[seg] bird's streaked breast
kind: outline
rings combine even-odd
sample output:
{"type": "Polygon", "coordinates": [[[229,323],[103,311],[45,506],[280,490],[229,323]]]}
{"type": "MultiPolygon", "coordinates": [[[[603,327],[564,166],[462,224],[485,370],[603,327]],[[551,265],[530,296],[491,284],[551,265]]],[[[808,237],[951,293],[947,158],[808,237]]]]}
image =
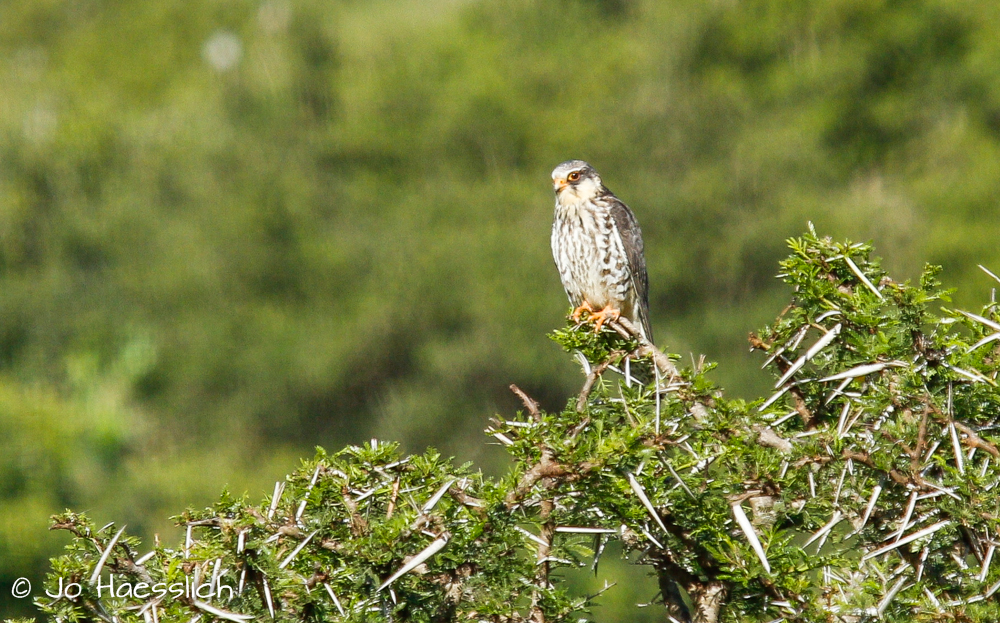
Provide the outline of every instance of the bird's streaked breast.
{"type": "Polygon", "coordinates": [[[579,305],[585,300],[601,308],[609,303],[619,307],[628,299],[631,282],[625,251],[607,206],[595,201],[572,203],[561,201],[557,203],[552,235],[552,251],[562,282],[569,298],[574,305],[579,305]]]}

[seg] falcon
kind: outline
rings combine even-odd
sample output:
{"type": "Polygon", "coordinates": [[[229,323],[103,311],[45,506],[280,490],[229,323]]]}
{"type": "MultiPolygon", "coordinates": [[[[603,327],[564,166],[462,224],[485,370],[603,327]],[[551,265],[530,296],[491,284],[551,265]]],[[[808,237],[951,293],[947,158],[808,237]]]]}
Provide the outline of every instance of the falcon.
{"type": "Polygon", "coordinates": [[[605,186],[596,170],[583,160],[569,160],[558,165],[551,174],[556,197],[551,242],[553,255],[565,291],[574,309],[571,317],[577,323],[585,311],[598,332],[605,323],[624,316],[636,326],[647,341],[652,342],[648,308],[648,280],[640,228],[634,213],[605,186]]]}

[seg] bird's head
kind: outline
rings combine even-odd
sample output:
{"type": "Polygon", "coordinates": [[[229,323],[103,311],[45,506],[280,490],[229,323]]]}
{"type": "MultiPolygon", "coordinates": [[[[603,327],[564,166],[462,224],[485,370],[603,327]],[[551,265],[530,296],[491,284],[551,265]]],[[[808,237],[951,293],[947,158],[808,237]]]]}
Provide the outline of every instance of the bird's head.
{"type": "Polygon", "coordinates": [[[569,160],[558,165],[552,173],[554,189],[558,200],[565,204],[577,203],[591,199],[607,192],[602,183],[600,176],[593,167],[583,160],[569,160]]]}

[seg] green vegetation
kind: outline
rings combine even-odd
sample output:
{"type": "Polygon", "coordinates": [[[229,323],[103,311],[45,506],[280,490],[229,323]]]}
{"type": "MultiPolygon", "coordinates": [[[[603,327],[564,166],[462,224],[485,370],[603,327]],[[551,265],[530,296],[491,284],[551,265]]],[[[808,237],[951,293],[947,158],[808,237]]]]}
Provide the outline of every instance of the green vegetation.
{"type": "Polygon", "coordinates": [[[142,553],[140,542],[113,524],[100,528],[72,511],[53,517],[54,527],[75,535],[65,554],[54,560],[40,608],[61,620],[184,621],[193,616],[221,620],[577,622],[615,590],[610,584],[596,594],[576,595],[561,571],[574,568],[596,569],[609,540],[615,540],[655,577],[657,613],[683,623],[734,623],[860,621],[996,621],[1000,612],[1000,562],[993,563],[1000,520],[1000,386],[1000,310],[993,301],[978,314],[948,310],[940,317],[930,309],[950,300],[928,265],[917,284],[892,280],[870,256],[869,245],[833,242],[812,232],[789,242],[794,254],[782,264],[783,278],[797,294],[772,327],[751,338],[755,347],[768,352],[777,394],[751,402],[728,398],[704,376],[712,364],[676,371],[640,354],[649,350],[615,322],[598,335],[579,325],[552,335],[568,351],[586,357],[586,380],[578,397],[559,412],[548,412],[513,385],[525,408],[512,419],[497,419],[486,433],[501,442],[512,458],[512,470],[497,480],[444,460],[434,451],[403,457],[393,443],[349,447],[331,457],[323,450],[276,486],[273,495],[258,506],[225,493],[214,507],[176,517],[185,534],[181,545],[142,553]],[[654,380],[641,384],[627,370],[654,380]]]}
{"type": "Polygon", "coordinates": [[[718,381],[744,399],[764,394],[769,383],[746,348],[746,332],[768,321],[786,298],[786,287],[772,278],[783,240],[811,222],[841,238],[875,239],[894,273],[917,278],[923,259],[948,267],[941,280],[960,288],[956,305],[970,307],[993,285],[975,264],[998,268],[996,197],[1000,196],[1000,9],[988,2],[822,0],[809,3],[754,0],[732,3],[601,0],[249,2],[7,0],[0,5],[0,427],[0,611],[27,613],[8,589],[21,574],[38,584],[63,536],[44,533],[44,516],[69,508],[86,509],[98,525],[114,519],[145,538],[178,536],[162,519],[180,507],[208,505],[224,486],[256,496],[318,442],[331,449],[377,437],[400,440],[404,452],[421,452],[429,445],[500,474],[508,459],[479,441],[489,416],[517,408],[505,387],[514,382],[555,413],[578,385],[577,370],[542,336],[567,307],[548,253],[551,167],[567,157],[587,158],[638,215],[646,239],[655,333],[670,352],[704,354],[719,363],[718,381]]]}

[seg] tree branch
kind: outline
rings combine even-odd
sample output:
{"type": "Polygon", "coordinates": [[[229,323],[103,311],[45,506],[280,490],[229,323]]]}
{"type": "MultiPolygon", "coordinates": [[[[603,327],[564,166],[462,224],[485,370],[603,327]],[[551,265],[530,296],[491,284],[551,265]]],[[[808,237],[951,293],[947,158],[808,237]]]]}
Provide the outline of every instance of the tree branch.
{"type": "Polygon", "coordinates": [[[930,396],[924,396],[924,405],[937,416],[937,419],[945,424],[953,424],[955,428],[965,434],[966,438],[959,440],[969,447],[981,449],[989,453],[995,458],[1000,458],[1000,450],[993,444],[983,439],[968,425],[957,420],[943,413],[933,402],[930,396]]]}
{"type": "Polygon", "coordinates": [[[533,419],[537,422],[541,420],[541,415],[539,405],[539,403],[530,397],[515,384],[511,384],[509,387],[512,392],[519,397],[533,419]]]}
{"type": "Polygon", "coordinates": [[[533,592],[530,619],[534,623],[545,623],[545,616],[540,604],[540,593],[548,587],[551,567],[548,559],[550,555],[556,527],[550,517],[555,507],[554,501],[550,498],[545,498],[540,505],[540,517],[543,521],[539,535],[541,542],[537,545],[535,587],[533,592]]]}
{"type": "Polygon", "coordinates": [[[651,357],[655,365],[669,378],[679,377],[679,373],[672,361],[661,351],[644,337],[634,324],[624,317],[619,317],[618,319],[607,323],[623,337],[634,339],[639,342],[640,346],[636,353],[640,356],[647,356],[651,357]]]}
{"type": "MultiPolygon", "coordinates": [[[[801,390],[793,381],[789,381],[791,384],[788,391],[793,398],[795,410],[800,416],[806,430],[813,430],[818,424],[818,418],[808,409],[805,397],[801,390]]],[[[750,333],[749,340],[752,349],[767,351],[769,346],[766,342],[754,333],[750,333]]],[[[782,375],[788,370],[791,364],[782,358],[778,357],[773,361],[782,375]]]]}
{"type": "Polygon", "coordinates": [[[923,479],[918,475],[909,475],[893,468],[887,470],[877,467],[869,454],[864,452],[857,452],[845,449],[842,453],[843,458],[852,460],[862,464],[874,470],[882,472],[888,475],[892,480],[898,484],[915,486],[923,490],[928,488],[923,479]]]}
{"type": "Polygon", "coordinates": [[[605,361],[592,368],[591,372],[589,373],[576,402],[576,412],[582,412],[585,410],[586,404],[595,382],[611,364],[616,357],[620,357],[626,353],[620,351],[613,351],[605,361]]]}
{"type": "Polygon", "coordinates": [[[961,440],[968,446],[984,450],[996,458],[1000,458],[1000,450],[993,444],[979,437],[971,427],[956,420],[952,420],[955,427],[967,436],[966,438],[961,440]]]}

